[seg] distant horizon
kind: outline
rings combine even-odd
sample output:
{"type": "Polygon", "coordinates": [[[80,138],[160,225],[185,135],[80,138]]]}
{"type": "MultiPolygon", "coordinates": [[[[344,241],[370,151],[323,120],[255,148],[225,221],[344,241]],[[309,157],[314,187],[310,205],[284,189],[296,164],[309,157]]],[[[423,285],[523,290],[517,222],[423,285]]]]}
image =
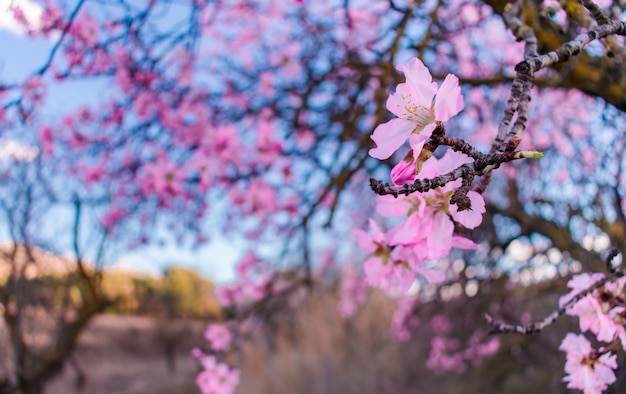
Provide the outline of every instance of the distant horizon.
{"type": "MultiPolygon", "coordinates": [[[[234,262],[225,264],[233,267],[233,272],[229,274],[227,269],[221,268],[222,275],[217,275],[198,266],[199,264],[194,264],[190,263],[192,254],[188,254],[185,258],[174,261],[170,261],[166,264],[150,264],[146,262],[143,264],[138,260],[128,260],[125,258],[121,258],[110,264],[105,264],[100,267],[101,270],[110,272],[119,271],[134,272],[146,276],[156,277],[160,278],[164,276],[165,269],[172,267],[188,269],[197,273],[204,279],[210,280],[216,284],[229,282],[235,279],[234,262]]],[[[50,254],[52,259],[64,260],[63,263],[74,264],[74,254],[70,252],[58,253],[33,244],[35,254],[39,253],[50,254]]],[[[13,245],[12,240],[4,239],[0,241],[0,249],[13,245]]],[[[94,266],[95,262],[89,259],[84,259],[84,263],[88,266],[94,266]]],[[[63,270],[57,267],[50,270],[55,272],[63,270]]],[[[73,268],[68,267],[67,272],[73,270],[73,268]]],[[[140,253],[139,253],[139,256],[147,257],[140,253]]],[[[204,252],[197,255],[201,256],[204,252]]],[[[3,269],[0,269],[1,274],[3,269]]],[[[41,256],[34,256],[36,258],[41,256]]]]}

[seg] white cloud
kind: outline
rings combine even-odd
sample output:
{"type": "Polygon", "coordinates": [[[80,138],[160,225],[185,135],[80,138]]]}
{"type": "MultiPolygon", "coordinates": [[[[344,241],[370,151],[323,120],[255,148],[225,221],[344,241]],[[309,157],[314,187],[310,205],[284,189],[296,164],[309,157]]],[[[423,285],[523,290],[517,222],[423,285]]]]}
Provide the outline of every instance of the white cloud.
{"type": "Polygon", "coordinates": [[[26,34],[25,28],[14,18],[13,14],[10,10],[10,6],[14,6],[20,8],[24,14],[27,21],[33,26],[38,26],[43,10],[42,6],[31,0],[0,0],[0,30],[5,30],[19,36],[26,34]]]}

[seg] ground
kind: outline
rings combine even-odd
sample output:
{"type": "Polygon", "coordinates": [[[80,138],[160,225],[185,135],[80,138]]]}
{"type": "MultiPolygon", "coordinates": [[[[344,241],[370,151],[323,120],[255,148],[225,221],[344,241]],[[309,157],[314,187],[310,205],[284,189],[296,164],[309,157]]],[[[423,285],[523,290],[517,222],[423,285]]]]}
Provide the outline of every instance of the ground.
{"type": "Polygon", "coordinates": [[[202,342],[202,331],[207,324],[200,322],[185,322],[167,323],[148,317],[101,315],[96,317],[81,337],[74,356],[74,361],[65,367],[63,374],[49,385],[46,394],[58,394],[87,393],[91,394],[138,393],[162,394],[181,393],[198,393],[194,380],[198,370],[198,364],[189,358],[189,350],[196,344],[202,342]],[[166,357],[166,343],[178,343],[177,348],[173,349],[175,369],[169,368],[166,357]],[[75,364],[80,366],[86,377],[85,386],[80,390],[76,387],[77,371],[71,364],[75,364]]]}

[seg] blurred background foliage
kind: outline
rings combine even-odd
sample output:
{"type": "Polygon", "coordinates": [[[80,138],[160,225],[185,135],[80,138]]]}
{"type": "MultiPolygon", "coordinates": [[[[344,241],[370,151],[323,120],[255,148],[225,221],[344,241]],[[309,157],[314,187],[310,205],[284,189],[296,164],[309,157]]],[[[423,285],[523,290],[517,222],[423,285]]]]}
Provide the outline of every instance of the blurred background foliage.
{"type": "MultiPolygon", "coordinates": [[[[102,292],[107,301],[103,312],[109,314],[150,316],[168,318],[219,319],[222,313],[219,305],[212,294],[213,282],[207,279],[203,279],[196,271],[180,267],[170,266],[164,272],[162,276],[154,276],[128,270],[106,270],[101,272],[102,292]]],[[[73,271],[66,273],[51,273],[29,278],[24,278],[23,286],[31,289],[36,296],[31,298],[31,304],[41,306],[45,308],[63,304],[67,286],[74,287],[78,285],[73,271]]],[[[6,277],[0,277],[0,291],[6,291],[6,277]]],[[[77,291],[70,291],[70,296],[74,298],[80,297],[77,291]]]]}

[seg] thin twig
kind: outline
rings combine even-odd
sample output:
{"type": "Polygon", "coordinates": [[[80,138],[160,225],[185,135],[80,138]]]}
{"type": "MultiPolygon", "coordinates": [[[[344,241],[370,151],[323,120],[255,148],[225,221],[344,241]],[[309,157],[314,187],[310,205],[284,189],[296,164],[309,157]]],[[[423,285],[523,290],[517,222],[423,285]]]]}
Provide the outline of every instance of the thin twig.
{"type": "MultiPolygon", "coordinates": [[[[486,313],[483,315],[487,322],[491,327],[490,334],[501,333],[515,333],[525,335],[539,332],[553,323],[569,309],[582,299],[596,290],[607,284],[622,278],[626,273],[622,270],[617,270],[613,269],[613,275],[607,277],[593,284],[593,285],[577,294],[565,304],[550,314],[540,321],[524,325],[514,325],[502,322],[496,322],[493,317],[486,313]]],[[[620,252],[615,248],[611,248],[605,260],[608,267],[613,267],[612,261],[620,252]]]]}

